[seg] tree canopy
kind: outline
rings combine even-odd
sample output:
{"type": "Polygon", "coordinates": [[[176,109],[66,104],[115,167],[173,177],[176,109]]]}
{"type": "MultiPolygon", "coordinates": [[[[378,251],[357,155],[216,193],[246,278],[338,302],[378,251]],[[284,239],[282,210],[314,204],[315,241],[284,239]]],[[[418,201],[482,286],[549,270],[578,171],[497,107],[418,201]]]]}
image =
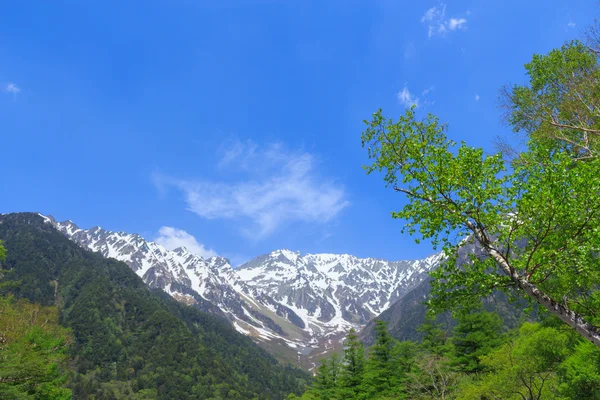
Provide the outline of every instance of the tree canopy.
{"type": "Polygon", "coordinates": [[[527,137],[527,147],[508,163],[501,152],[489,155],[483,149],[452,141],[447,135],[448,127],[432,115],[418,120],[414,106],[397,120],[384,117],[381,109],[374,114],[361,138],[372,163],[366,167],[367,173],[383,172],[385,183],[407,197],[408,202],[391,216],[406,220],[405,231],[442,246],[448,258],[444,265],[433,273],[431,309],[459,311],[477,299],[501,290],[511,295],[524,296],[537,303],[596,345],[600,347],[600,321],[596,312],[600,305],[600,259],[597,254],[600,247],[600,159],[597,155],[600,135],[599,71],[597,54],[576,40],[545,55],[535,55],[526,68],[530,85],[515,86],[508,91],[508,120],[515,130],[523,132],[527,137]],[[481,251],[482,255],[464,254],[459,249],[473,241],[481,251]]]}

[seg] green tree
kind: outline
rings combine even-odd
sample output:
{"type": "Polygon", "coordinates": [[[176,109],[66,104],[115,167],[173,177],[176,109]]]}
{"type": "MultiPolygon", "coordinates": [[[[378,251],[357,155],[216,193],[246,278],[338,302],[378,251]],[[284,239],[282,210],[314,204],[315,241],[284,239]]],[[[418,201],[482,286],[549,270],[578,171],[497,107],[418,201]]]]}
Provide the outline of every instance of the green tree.
{"type": "Polygon", "coordinates": [[[346,336],[346,340],[344,344],[344,352],[343,365],[341,375],[341,385],[347,398],[351,398],[357,396],[362,389],[365,365],[364,347],[358,339],[358,337],[353,327],[346,336]]]}
{"type": "Polygon", "coordinates": [[[408,381],[411,373],[414,373],[417,369],[417,362],[416,358],[420,355],[418,346],[415,342],[409,341],[402,341],[395,345],[392,351],[392,371],[394,375],[394,388],[392,391],[395,396],[401,398],[405,398],[408,381]]]}
{"type": "Polygon", "coordinates": [[[558,373],[561,379],[561,392],[570,398],[583,400],[592,399],[596,400],[600,398],[600,351],[589,342],[581,341],[575,345],[574,351],[560,366],[558,373]]]}
{"type": "Polygon", "coordinates": [[[315,397],[321,399],[325,399],[332,400],[337,398],[339,386],[340,370],[339,356],[335,355],[326,359],[322,359],[316,373],[314,387],[309,391],[308,398],[315,397]]]}
{"type": "Polygon", "coordinates": [[[505,87],[502,92],[507,119],[516,131],[522,130],[535,139],[568,151],[577,159],[588,159],[597,157],[600,144],[600,111],[598,107],[600,103],[600,72],[597,61],[597,55],[582,43],[574,41],[544,55],[534,55],[532,61],[525,66],[531,79],[529,86],[516,85],[511,88],[505,87]]]}
{"type": "Polygon", "coordinates": [[[456,387],[460,379],[461,375],[452,369],[447,358],[431,353],[423,353],[418,356],[415,363],[415,368],[407,376],[407,393],[410,399],[436,399],[443,400],[454,399],[456,387]]]}
{"type": "Polygon", "coordinates": [[[381,320],[375,320],[375,343],[369,350],[369,356],[366,367],[365,380],[369,388],[371,394],[388,394],[394,385],[394,374],[392,368],[392,357],[393,351],[396,341],[392,338],[387,330],[387,326],[385,322],[381,320]]]}
{"type": "Polygon", "coordinates": [[[6,251],[3,245],[1,239],[0,242],[0,263],[4,261],[6,258],[6,251]]]}
{"type": "Polygon", "coordinates": [[[539,324],[525,323],[520,329],[517,337],[486,356],[482,356],[482,364],[490,371],[482,375],[480,379],[463,387],[458,398],[478,400],[483,399],[530,400],[557,399],[561,398],[557,370],[568,354],[568,333],[555,328],[545,327],[539,324]]]}
{"type": "Polygon", "coordinates": [[[462,313],[458,315],[458,323],[454,329],[452,339],[454,350],[454,364],[462,371],[468,373],[480,372],[483,368],[480,362],[481,357],[489,353],[501,344],[502,339],[501,335],[502,325],[502,320],[497,314],[481,311],[477,312],[462,313]]]}
{"type": "MultiPolygon", "coordinates": [[[[433,272],[432,295],[429,305],[433,310],[456,309],[499,290],[529,298],[578,332],[583,337],[600,347],[600,319],[594,311],[600,309],[600,294],[596,284],[600,279],[600,229],[600,182],[597,132],[599,104],[594,102],[599,91],[597,56],[575,42],[545,55],[536,56],[526,67],[530,78],[529,87],[540,107],[552,107],[551,117],[558,114],[561,133],[547,134],[548,124],[528,123],[517,112],[526,108],[514,99],[513,127],[528,134],[527,149],[510,165],[506,164],[501,153],[487,155],[483,149],[455,143],[446,136],[447,127],[430,115],[422,120],[416,120],[414,106],[396,121],[385,118],[380,110],[374,114],[362,136],[363,147],[367,147],[372,164],[366,167],[367,173],[382,171],[386,183],[407,196],[408,202],[391,216],[406,220],[405,231],[442,246],[448,258],[442,267],[433,272]],[[578,97],[568,82],[555,87],[553,83],[568,75],[581,76],[590,86],[581,95],[592,93],[586,98],[593,111],[586,114],[580,125],[560,122],[576,118],[577,112],[568,112],[569,99],[578,97]],[[481,257],[458,250],[473,244],[482,252],[481,257]],[[545,92],[555,93],[547,99],[545,92]]],[[[515,90],[516,99],[526,96],[515,90]]]]}
{"type": "Polygon", "coordinates": [[[436,316],[430,312],[425,313],[425,319],[424,323],[417,327],[417,331],[422,334],[421,345],[420,347],[424,350],[440,356],[448,352],[447,340],[448,336],[444,330],[442,324],[438,322],[436,316]]]}
{"type": "Polygon", "coordinates": [[[58,326],[58,313],[56,307],[45,307],[30,303],[25,300],[16,300],[12,297],[0,297],[0,399],[71,399],[72,393],[67,387],[67,375],[65,371],[67,359],[66,350],[71,340],[69,331],[58,326]]]}

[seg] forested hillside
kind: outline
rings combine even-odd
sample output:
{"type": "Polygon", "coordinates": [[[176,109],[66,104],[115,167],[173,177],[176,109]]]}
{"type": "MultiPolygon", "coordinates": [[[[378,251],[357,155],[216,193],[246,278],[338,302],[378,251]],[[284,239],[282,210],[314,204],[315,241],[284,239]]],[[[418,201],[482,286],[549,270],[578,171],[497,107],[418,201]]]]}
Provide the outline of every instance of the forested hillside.
{"type": "Polygon", "coordinates": [[[56,307],[35,305],[24,299],[17,300],[13,297],[0,297],[0,399],[18,399],[39,398],[63,400],[72,399],[72,391],[67,388],[67,377],[64,372],[70,359],[67,355],[67,350],[72,340],[70,331],[58,325],[58,313],[56,307]]]}
{"type": "MultiPolygon", "coordinates": [[[[600,399],[600,350],[553,317],[544,318],[541,323],[526,322],[517,329],[506,331],[498,315],[476,309],[458,316],[451,335],[446,334],[443,326],[430,317],[418,329],[422,335],[422,341],[397,341],[390,336],[383,321],[377,321],[375,328],[375,343],[366,351],[353,333],[347,337],[343,355],[324,360],[319,367],[314,384],[300,399],[307,400],[321,399],[334,400],[443,399],[492,400],[600,399]]],[[[290,395],[288,399],[297,399],[296,395],[290,395]]]]}
{"type": "MultiPolygon", "coordinates": [[[[125,264],[82,249],[57,231],[35,213],[0,215],[0,237],[8,254],[2,264],[0,284],[3,304],[12,304],[16,301],[5,296],[13,295],[58,311],[58,322],[71,333],[56,328],[56,341],[67,344],[67,337],[71,338],[64,354],[72,360],[65,364],[61,354],[46,354],[40,363],[54,363],[68,379],[63,386],[72,390],[74,398],[105,399],[129,398],[152,399],[279,399],[291,392],[301,392],[308,375],[294,367],[281,365],[247,338],[238,333],[225,321],[179,303],[160,291],[152,292],[125,264]]],[[[12,371],[1,369],[0,383],[11,386],[16,398],[43,398],[13,378],[12,371]]],[[[10,357],[11,353],[2,347],[2,358],[10,357]]]]}

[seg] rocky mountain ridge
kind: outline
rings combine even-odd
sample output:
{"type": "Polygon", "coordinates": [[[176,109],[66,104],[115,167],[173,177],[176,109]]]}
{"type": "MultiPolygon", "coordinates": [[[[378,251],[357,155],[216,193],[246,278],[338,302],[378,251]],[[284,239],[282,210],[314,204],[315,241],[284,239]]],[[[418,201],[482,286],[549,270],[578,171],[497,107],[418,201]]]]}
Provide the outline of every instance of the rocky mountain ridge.
{"type": "Polygon", "coordinates": [[[427,273],[438,265],[442,255],[437,254],[422,260],[391,262],[373,258],[360,258],[345,254],[302,254],[286,250],[279,250],[257,257],[236,269],[232,268],[228,260],[222,257],[203,258],[183,248],[169,250],[157,243],[147,240],[136,234],[109,231],[101,228],[81,229],[71,221],[58,222],[53,218],[44,216],[45,220],[82,247],[124,262],[151,287],[163,290],[179,301],[228,318],[236,329],[270,348],[277,347],[281,356],[288,359],[297,357],[301,364],[307,364],[306,360],[340,345],[340,340],[350,328],[361,329],[372,319],[384,311],[428,277],[427,273]]]}

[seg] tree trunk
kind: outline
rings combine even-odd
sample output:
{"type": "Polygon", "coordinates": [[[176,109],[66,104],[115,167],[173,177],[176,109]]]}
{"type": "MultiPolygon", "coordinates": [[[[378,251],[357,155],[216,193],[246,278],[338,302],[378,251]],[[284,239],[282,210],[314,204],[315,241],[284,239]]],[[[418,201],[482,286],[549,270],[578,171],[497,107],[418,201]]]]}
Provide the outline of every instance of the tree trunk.
{"type": "Polygon", "coordinates": [[[490,241],[485,232],[468,221],[466,225],[473,231],[477,239],[487,254],[494,259],[497,264],[503,271],[521,290],[543,307],[562,321],[574,329],[583,337],[593,343],[596,347],[600,348],[600,328],[587,322],[584,317],[574,311],[569,309],[565,304],[561,304],[544,293],[540,289],[518,273],[509,263],[499,250],[492,246],[490,241]]]}

